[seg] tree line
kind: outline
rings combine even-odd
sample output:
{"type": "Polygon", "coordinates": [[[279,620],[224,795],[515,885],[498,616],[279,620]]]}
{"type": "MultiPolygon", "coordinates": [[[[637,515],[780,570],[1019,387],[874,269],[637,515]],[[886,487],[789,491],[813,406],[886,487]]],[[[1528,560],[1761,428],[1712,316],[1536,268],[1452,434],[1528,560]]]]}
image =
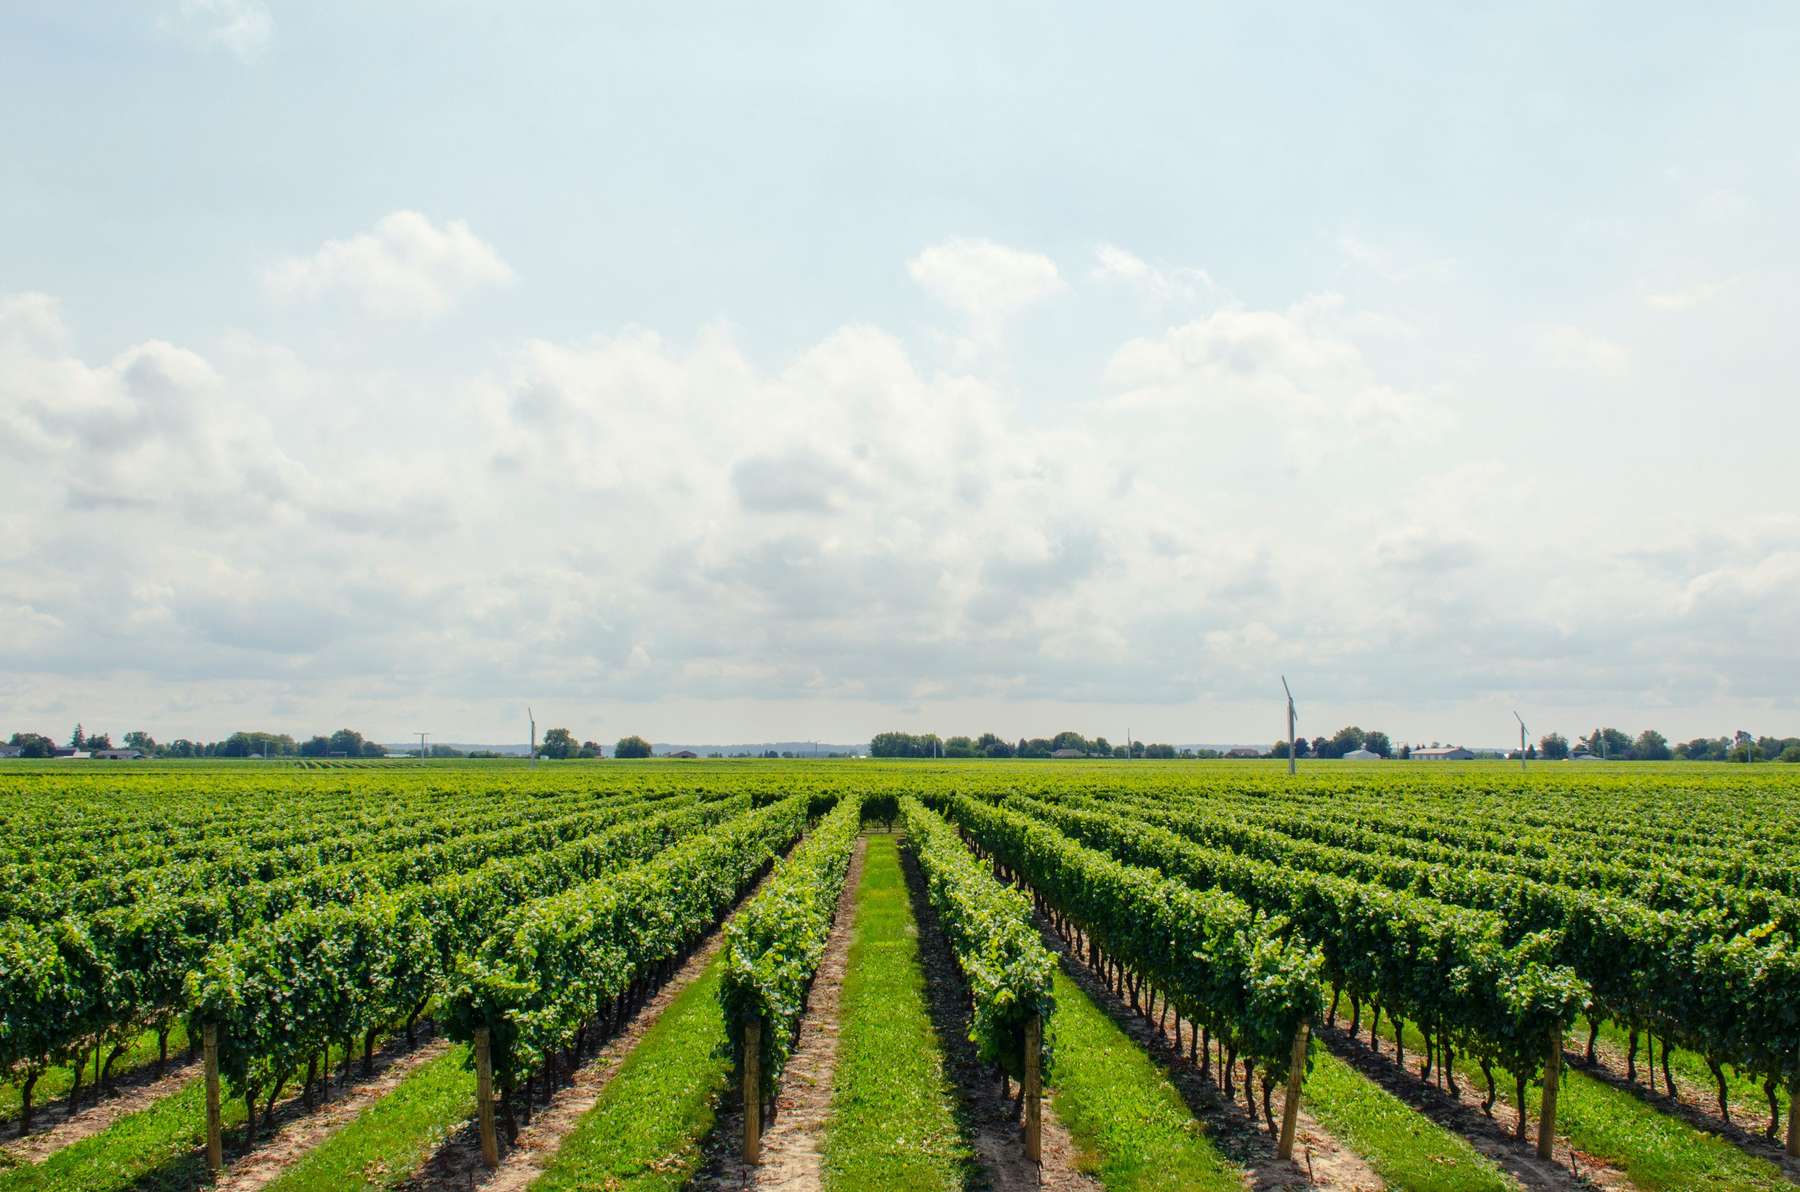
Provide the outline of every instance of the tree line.
{"type": "Polygon", "coordinates": [[[1164,743],[1147,743],[1135,740],[1114,746],[1104,735],[1090,739],[1077,732],[1063,731],[1050,738],[1021,738],[1015,743],[992,733],[984,733],[977,737],[963,736],[940,737],[934,733],[919,734],[892,731],[876,734],[870,742],[870,757],[1012,758],[1048,758],[1063,750],[1073,750],[1087,757],[1148,758],[1203,758],[1220,756],[1219,751],[1183,749],[1164,743]]]}
{"type": "MultiPolygon", "coordinates": [[[[116,747],[108,733],[89,734],[78,723],[69,737],[67,747],[80,753],[131,748],[153,758],[344,757],[370,758],[387,756],[387,749],[349,728],[299,741],[290,735],[257,731],[238,731],[219,741],[206,742],[183,738],[161,743],[143,730],[128,731],[116,747]]],[[[21,758],[52,758],[59,747],[48,735],[31,732],[14,732],[7,744],[21,748],[21,758]]],[[[434,746],[433,756],[442,756],[434,746]]],[[[449,755],[462,756],[454,750],[449,755]]]]}

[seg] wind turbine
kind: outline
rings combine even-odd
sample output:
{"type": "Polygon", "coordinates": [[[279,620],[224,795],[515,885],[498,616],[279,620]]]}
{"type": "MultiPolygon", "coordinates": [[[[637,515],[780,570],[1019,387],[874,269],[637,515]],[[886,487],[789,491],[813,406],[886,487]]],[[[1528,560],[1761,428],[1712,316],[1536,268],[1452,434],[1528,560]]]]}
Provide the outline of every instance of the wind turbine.
{"type": "Polygon", "coordinates": [[[528,705],[528,718],[530,722],[530,767],[534,769],[537,760],[536,745],[537,740],[534,714],[528,705]]]}
{"type": "Polygon", "coordinates": [[[420,757],[422,761],[427,758],[426,740],[430,734],[429,732],[417,732],[414,734],[420,738],[420,757]]]}
{"type": "Polygon", "coordinates": [[[1522,772],[1526,770],[1527,728],[1515,709],[1514,715],[1520,726],[1520,739],[1521,743],[1519,754],[1522,772]]]}
{"type": "Polygon", "coordinates": [[[1291,776],[1296,773],[1296,726],[1297,717],[1293,698],[1284,674],[1282,680],[1284,691],[1287,696],[1287,716],[1288,742],[1290,747],[1288,757],[1288,770],[1291,776]]]}

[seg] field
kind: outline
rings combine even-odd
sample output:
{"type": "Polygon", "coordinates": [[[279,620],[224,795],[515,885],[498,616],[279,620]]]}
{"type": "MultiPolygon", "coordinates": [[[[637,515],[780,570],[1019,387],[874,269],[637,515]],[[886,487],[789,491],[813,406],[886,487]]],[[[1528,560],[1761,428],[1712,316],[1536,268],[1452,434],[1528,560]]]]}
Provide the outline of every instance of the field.
{"type": "Polygon", "coordinates": [[[1800,1180],[1792,1105],[1800,1052],[1800,766],[1330,763],[1195,762],[488,762],[312,768],[255,763],[0,763],[0,1189],[641,1188],[1786,1188],[1800,1180]]]}

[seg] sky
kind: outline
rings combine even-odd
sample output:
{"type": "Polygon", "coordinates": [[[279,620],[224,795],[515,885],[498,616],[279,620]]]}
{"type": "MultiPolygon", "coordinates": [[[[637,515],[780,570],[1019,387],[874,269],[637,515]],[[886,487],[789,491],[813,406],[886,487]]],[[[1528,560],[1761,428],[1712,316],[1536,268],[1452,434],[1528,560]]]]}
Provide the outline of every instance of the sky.
{"type": "Polygon", "coordinates": [[[594,739],[859,741],[882,729],[1209,742],[1274,740],[1287,675],[1308,734],[1354,723],[1406,740],[1499,744],[1531,731],[1800,732],[1800,405],[1800,134],[1800,10],[1790,5],[1340,5],[286,3],[281,0],[13,0],[0,19],[0,729],[217,738],[237,729],[522,741],[526,712],[594,739]]]}

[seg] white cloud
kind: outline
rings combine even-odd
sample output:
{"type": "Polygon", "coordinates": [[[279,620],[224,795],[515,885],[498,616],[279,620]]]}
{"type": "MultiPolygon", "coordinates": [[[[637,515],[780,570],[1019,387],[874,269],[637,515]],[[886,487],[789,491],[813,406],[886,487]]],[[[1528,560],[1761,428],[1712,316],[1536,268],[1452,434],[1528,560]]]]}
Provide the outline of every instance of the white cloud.
{"type": "Polygon", "coordinates": [[[514,273],[493,248],[475,235],[464,221],[450,220],[440,227],[418,212],[401,210],[382,218],[373,230],[342,240],[327,240],[313,255],[284,259],[265,272],[264,281],[271,294],[286,300],[316,300],[336,295],[346,296],[374,317],[425,319],[444,313],[463,298],[482,288],[510,284],[514,273]]]}
{"type": "Polygon", "coordinates": [[[1538,333],[1536,345],[1540,358],[1552,367],[1600,378],[1617,377],[1627,372],[1630,362],[1630,351],[1622,344],[1576,326],[1564,324],[1544,328],[1538,333]]]}
{"type": "Polygon", "coordinates": [[[60,315],[60,305],[51,295],[35,292],[0,295],[0,349],[9,348],[57,351],[67,344],[68,335],[60,315]]]}
{"type": "Polygon", "coordinates": [[[1386,247],[1349,233],[1341,233],[1338,238],[1338,248],[1342,256],[1354,264],[1373,273],[1390,282],[1403,283],[1421,279],[1437,279],[1449,276],[1457,265],[1453,258],[1439,258],[1413,262],[1402,262],[1394,251],[1386,247]]]}
{"type": "Polygon", "coordinates": [[[1177,304],[1189,304],[1224,295],[1206,270],[1188,267],[1165,268],[1153,265],[1132,253],[1115,245],[1101,244],[1095,249],[1095,264],[1090,273],[1091,278],[1104,284],[1121,285],[1134,291],[1145,305],[1153,310],[1177,304]]]}
{"type": "Polygon", "coordinates": [[[1066,291],[1066,286],[1053,261],[1041,254],[1016,249],[982,239],[951,239],[927,248],[910,261],[907,268],[914,281],[936,300],[965,317],[976,328],[997,329],[1015,314],[1066,291]]]}
{"type": "Polygon", "coordinates": [[[165,18],[165,24],[173,24],[190,31],[247,61],[257,58],[266,50],[272,39],[274,30],[273,18],[264,0],[181,0],[171,20],[165,18]]]}
{"type": "Polygon", "coordinates": [[[1728,279],[1699,283],[1682,289],[1648,292],[1643,295],[1645,305],[1654,310],[1669,312],[1684,312],[1708,304],[1725,292],[1731,284],[1728,279]]]}

